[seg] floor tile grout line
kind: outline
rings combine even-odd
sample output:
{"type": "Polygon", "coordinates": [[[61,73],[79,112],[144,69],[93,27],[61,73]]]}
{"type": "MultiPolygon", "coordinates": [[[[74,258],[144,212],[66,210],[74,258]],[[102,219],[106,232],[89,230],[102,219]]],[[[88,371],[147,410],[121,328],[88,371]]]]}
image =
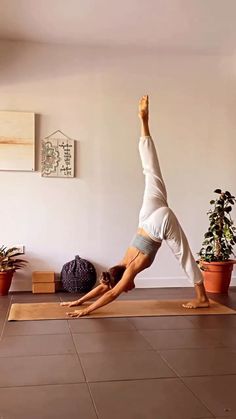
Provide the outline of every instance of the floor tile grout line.
{"type": "MultiPolygon", "coordinates": [[[[50,335],[54,336],[59,335],[67,335],[71,333],[73,335],[83,334],[84,335],[96,334],[105,333],[105,334],[112,333],[131,333],[138,332],[143,337],[142,333],[155,332],[165,332],[169,331],[176,332],[193,330],[205,333],[207,332],[223,330],[227,332],[228,331],[234,331],[235,327],[225,329],[225,328],[187,328],[165,328],[157,329],[159,328],[151,329],[119,330],[100,331],[94,330],[96,331],[83,331],[73,332],[71,329],[70,324],[68,324],[68,331],[55,332],[51,333],[37,333],[31,332],[33,333],[9,334],[5,334],[5,337],[9,337],[32,336],[46,336],[50,335]]],[[[68,320],[64,319],[60,319],[58,320],[68,322],[68,320]]],[[[16,324],[19,322],[10,322],[10,324],[16,324]]],[[[48,321],[57,321],[57,319],[52,319],[48,321]]],[[[4,320],[4,323],[8,324],[8,322],[4,320]]],[[[31,321],[23,321],[27,323],[31,321]]],[[[76,321],[75,319],[71,321],[76,321]]],[[[31,320],[34,321],[38,320],[31,320]]]]}
{"type": "MultiPolygon", "coordinates": [[[[163,348],[161,349],[151,348],[135,350],[128,350],[122,351],[121,349],[119,350],[110,350],[105,352],[106,353],[111,354],[109,353],[117,354],[125,352],[126,353],[152,352],[155,352],[161,354],[161,352],[183,351],[186,350],[196,351],[207,350],[212,350],[217,349],[224,350],[228,350],[232,353],[236,353],[236,348],[224,347],[216,347],[218,348],[212,347],[196,348],[190,347],[192,348],[174,348],[168,349],[163,348]]],[[[80,355],[89,354],[94,354],[92,355],[98,354],[105,353],[103,352],[105,351],[83,352],[78,352],[77,350],[74,352],[65,352],[55,353],[39,354],[35,353],[23,355],[18,355],[16,354],[7,356],[5,355],[0,355],[0,360],[4,358],[8,358],[8,359],[16,357],[24,358],[34,356],[38,356],[38,357],[42,356],[46,356],[73,355],[78,355],[80,358],[80,355]]],[[[35,336],[37,335],[31,335],[33,336],[31,337],[35,336]]]]}
{"type": "Polygon", "coordinates": [[[63,353],[57,353],[39,354],[34,354],[20,355],[16,355],[4,356],[6,355],[0,356],[0,360],[3,359],[19,358],[36,357],[41,357],[54,356],[77,355],[76,352],[70,352],[72,353],[65,352],[61,352],[63,353]]]}
{"type": "MultiPolygon", "coordinates": [[[[236,377],[236,373],[228,374],[229,373],[225,374],[209,375],[204,375],[184,376],[179,375],[171,376],[165,376],[153,377],[127,378],[114,379],[94,380],[87,380],[88,383],[94,383],[113,382],[133,381],[143,381],[150,380],[148,381],[163,380],[176,380],[180,379],[182,382],[182,379],[195,378],[205,378],[210,377],[214,378],[219,377],[226,377],[228,376],[233,377],[231,376],[236,377]]],[[[174,371],[173,367],[172,370],[174,371]]]]}
{"type": "Polygon", "coordinates": [[[140,330],[110,330],[108,331],[101,331],[83,332],[73,332],[72,330],[72,334],[75,335],[80,335],[99,334],[123,334],[140,334],[139,331],[140,330]]]}
{"type": "Polygon", "coordinates": [[[184,331],[191,331],[200,332],[200,331],[204,333],[214,331],[223,331],[221,330],[227,331],[233,329],[233,331],[236,327],[236,326],[231,328],[229,326],[227,329],[223,327],[219,328],[220,327],[204,328],[196,327],[190,328],[192,327],[182,328],[166,328],[144,329],[140,328],[136,330],[138,331],[141,332],[158,332],[173,331],[177,332],[184,331]]]}
{"type": "Polygon", "coordinates": [[[135,328],[132,330],[137,331],[138,331],[138,329],[134,323],[132,323],[132,318],[134,317],[130,317],[126,318],[129,324],[133,326],[131,327],[135,328]]]}
{"type": "MultiPolygon", "coordinates": [[[[141,327],[132,322],[132,319],[141,318],[139,317],[129,317],[131,318],[127,318],[127,319],[134,327],[136,331],[141,331],[145,332],[150,331],[162,331],[171,330],[175,331],[184,330],[224,330],[236,329],[236,322],[235,325],[228,324],[227,327],[226,329],[224,325],[220,325],[220,327],[216,325],[212,327],[205,327],[199,326],[194,324],[193,320],[187,319],[191,322],[189,326],[184,327],[180,327],[174,328],[173,326],[169,327],[163,327],[155,326],[149,327],[141,326],[141,327]]],[[[147,317],[143,317],[142,319],[147,319],[147,317]]],[[[161,317],[157,316],[155,317],[159,318],[161,317]]],[[[172,316],[170,317],[174,317],[176,316],[172,316]]],[[[163,315],[162,318],[164,317],[163,315]]]]}
{"type": "MultiPolygon", "coordinates": [[[[236,353],[236,349],[227,347],[221,347],[217,348],[213,347],[208,348],[182,348],[160,349],[150,348],[135,350],[127,350],[123,351],[122,349],[117,350],[101,351],[88,352],[88,351],[79,352],[76,350],[73,352],[65,352],[55,353],[55,352],[44,354],[40,354],[34,353],[22,355],[18,354],[10,355],[0,355],[0,360],[3,359],[19,358],[36,357],[59,356],[67,355],[70,356],[91,355],[100,354],[104,353],[111,354],[127,353],[128,354],[144,352],[151,353],[151,352],[156,353],[163,357],[163,352],[182,351],[189,350],[193,351],[212,350],[216,349],[223,350],[227,349],[232,353],[236,353]]],[[[233,372],[231,375],[235,375],[233,372]]],[[[31,335],[34,336],[36,335],[31,335]]]]}
{"type": "MultiPolygon", "coordinates": [[[[80,354],[82,355],[87,354],[91,354],[96,355],[94,354],[105,353],[102,351],[96,352],[81,352],[79,355],[78,352],[72,352],[70,353],[66,352],[56,353],[38,354],[34,353],[25,355],[16,354],[7,356],[5,355],[0,356],[0,360],[3,359],[19,358],[36,357],[44,357],[48,356],[71,355],[78,355],[80,358],[80,354]]],[[[137,351],[126,351],[124,352],[133,354],[131,353],[144,352],[141,350],[137,351]]],[[[106,353],[113,353],[118,354],[123,352],[121,351],[110,351],[106,353]]],[[[154,352],[156,351],[152,349],[150,350],[144,350],[147,352],[154,352]]]]}
{"type": "Polygon", "coordinates": [[[8,338],[12,338],[16,337],[16,338],[32,336],[62,336],[67,336],[71,333],[67,332],[69,333],[30,333],[18,335],[11,334],[7,335],[4,332],[4,337],[8,338]]]}
{"type": "Polygon", "coordinates": [[[8,317],[10,310],[11,306],[12,296],[10,296],[10,298],[9,303],[7,308],[6,313],[3,324],[3,326],[0,336],[0,342],[1,342],[4,332],[7,322],[8,317]]]}
{"type": "Polygon", "coordinates": [[[76,352],[77,358],[81,368],[84,378],[87,389],[90,396],[91,401],[94,409],[94,411],[97,417],[97,419],[99,419],[99,418],[96,405],[94,399],[93,399],[91,391],[89,386],[88,383],[84,368],[82,362],[80,358],[79,351],[78,353],[76,345],[75,343],[74,336],[70,327],[69,319],[68,321],[67,319],[69,329],[70,331],[73,342],[76,352]]]}
{"type": "MultiPolygon", "coordinates": [[[[185,347],[160,348],[156,348],[147,341],[149,348],[142,349],[136,350],[125,350],[126,353],[139,352],[156,352],[160,354],[162,353],[160,352],[182,351],[188,350],[193,351],[199,351],[206,350],[204,351],[213,350],[227,350],[234,353],[236,350],[236,348],[229,346],[221,346],[189,347],[185,346],[185,347]]],[[[14,355],[6,356],[0,354],[0,359],[3,358],[21,357],[34,356],[39,356],[60,355],[65,355],[78,354],[80,357],[80,354],[89,354],[102,353],[105,351],[94,351],[90,352],[86,351],[81,352],[77,351],[75,346],[75,352],[50,353],[46,354],[40,354],[14,355]]],[[[74,340],[74,336],[79,334],[73,334],[67,333],[65,334],[49,334],[41,335],[43,334],[29,335],[17,335],[5,336],[8,338],[22,337],[22,338],[39,336],[40,337],[45,336],[43,337],[52,336],[71,336],[74,347],[75,345],[74,340]]],[[[118,350],[109,350],[108,353],[119,353],[124,352],[120,349],[118,350]]],[[[83,333],[83,335],[88,335],[88,333],[83,333]]]]}
{"type": "MultiPolygon", "coordinates": [[[[179,374],[177,370],[175,370],[175,369],[164,356],[164,354],[162,354],[163,351],[156,350],[156,351],[160,356],[163,361],[167,364],[169,368],[171,368],[176,375],[180,378],[189,378],[206,377],[231,376],[236,376],[236,372],[234,373],[227,373],[207,374],[183,375],[179,374]]],[[[234,350],[230,351],[234,353],[234,350]]],[[[173,349],[169,350],[167,351],[173,351],[171,350],[173,349]]],[[[195,350],[194,348],[193,350],[195,350]]]]}
{"type": "Polygon", "coordinates": [[[68,352],[66,353],[58,353],[40,354],[41,355],[37,354],[18,355],[8,356],[0,356],[0,361],[4,359],[11,360],[9,359],[22,358],[31,358],[48,357],[66,357],[64,356],[71,357],[76,357],[77,359],[77,353],[75,352],[68,353],[68,352]]]}
{"type": "MultiPolygon", "coordinates": [[[[74,385],[78,385],[82,384],[84,385],[87,383],[84,381],[79,381],[77,382],[73,382],[57,383],[39,384],[26,384],[22,385],[6,386],[0,386],[1,389],[6,389],[21,388],[23,387],[26,388],[30,387],[28,388],[34,387],[34,388],[38,387],[53,386],[61,386],[74,385]]],[[[1,419],[1,415],[0,418],[1,419]]]]}
{"type": "Polygon", "coordinates": [[[197,400],[204,406],[211,415],[213,415],[213,419],[215,416],[207,406],[206,403],[201,400],[194,392],[190,387],[188,387],[182,378],[181,376],[180,379],[182,383],[185,387],[186,388],[189,390],[196,399],[197,400]]]}
{"type": "Polygon", "coordinates": [[[169,361],[164,358],[162,354],[158,351],[156,351],[162,360],[171,370],[179,379],[180,377],[180,376],[177,370],[175,370],[175,369],[169,362],[169,361]]]}
{"type": "Polygon", "coordinates": [[[175,347],[169,348],[152,348],[155,350],[161,352],[182,351],[186,350],[190,351],[194,351],[211,350],[216,350],[214,349],[221,350],[229,350],[230,352],[234,352],[236,351],[236,347],[226,346],[210,346],[206,347],[179,347],[173,348],[175,347]]]}
{"type": "MultiPolygon", "coordinates": [[[[151,332],[149,333],[156,332],[165,332],[170,331],[174,332],[185,331],[190,331],[190,330],[206,332],[217,331],[234,331],[236,327],[228,327],[227,329],[222,327],[220,328],[175,328],[177,329],[171,328],[145,328],[147,329],[142,328],[118,330],[113,330],[103,331],[99,330],[85,331],[78,331],[74,332],[68,324],[68,332],[64,331],[52,333],[37,333],[31,332],[33,333],[10,334],[5,336],[21,336],[50,335],[54,335],[69,334],[69,329],[73,335],[79,334],[83,334],[87,335],[91,334],[104,333],[108,334],[109,333],[132,333],[137,332],[142,333],[151,332]]],[[[56,319],[51,319],[48,321],[59,321],[56,319]]],[[[16,324],[19,322],[8,322],[11,324],[16,324]]],[[[67,321],[67,319],[60,319],[60,321],[67,321]]],[[[24,323],[28,323],[31,321],[24,321],[24,323]]],[[[37,320],[31,320],[37,322],[37,320]]],[[[71,320],[76,321],[77,320],[71,320]]]]}
{"type": "Polygon", "coordinates": [[[160,357],[161,357],[164,362],[165,360],[166,365],[176,374],[178,378],[182,383],[184,386],[186,388],[193,394],[196,399],[197,400],[204,406],[211,415],[213,414],[208,408],[202,401],[202,400],[198,398],[194,392],[186,385],[183,379],[183,375],[182,377],[175,368],[171,366],[171,365],[160,353],[160,357]]]}
{"type": "MultiPolygon", "coordinates": [[[[87,379],[85,374],[83,366],[78,352],[77,349],[75,342],[74,337],[72,333],[71,334],[70,332],[71,336],[75,350],[75,353],[78,360],[78,362],[80,366],[84,377],[85,383],[87,383],[87,379]]],[[[70,328],[69,324],[68,325],[69,329],[70,328]]],[[[69,320],[66,321],[69,323],[69,321],[69,320]]]]}
{"type": "Polygon", "coordinates": [[[90,397],[94,408],[95,413],[97,417],[97,419],[99,419],[100,416],[99,415],[97,407],[94,399],[92,393],[89,383],[90,382],[87,382],[87,386],[90,397]]]}
{"type": "Polygon", "coordinates": [[[146,377],[136,378],[138,377],[132,378],[124,378],[114,379],[96,380],[88,380],[87,382],[88,384],[107,383],[112,382],[110,383],[119,382],[124,382],[139,381],[137,382],[146,381],[151,381],[166,380],[164,381],[178,379],[180,378],[175,376],[167,377],[161,376],[159,377],[146,377]]]}
{"type": "Polygon", "coordinates": [[[86,383],[87,381],[87,380],[84,370],[79,354],[79,351],[78,353],[77,349],[74,339],[73,335],[71,332],[71,336],[75,350],[75,353],[78,360],[78,362],[80,366],[83,373],[83,374],[85,381],[86,383]]]}
{"type": "MultiPolygon", "coordinates": [[[[74,382],[68,382],[52,383],[48,383],[34,384],[30,384],[12,385],[13,386],[9,385],[5,386],[0,385],[0,389],[18,388],[27,387],[33,387],[50,386],[61,386],[81,384],[86,384],[86,382],[84,381],[76,381],[74,382]]],[[[1,419],[1,415],[0,418],[1,419]]]]}
{"type": "Polygon", "coordinates": [[[218,377],[235,376],[236,376],[236,372],[234,373],[228,373],[206,374],[187,375],[180,375],[179,373],[178,377],[181,378],[185,379],[192,378],[203,378],[210,377],[214,378],[218,377]]]}
{"type": "Polygon", "coordinates": [[[66,336],[70,335],[69,331],[68,333],[50,333],[42,334],[44,333],[39,333],[33,334],[35,333],[29,334],[25,334],[27,335],[23,334],[19,335],[15,334],[10,335],[6,335],[3,337],[9,338],[22,337],[26,338],[27,337],[39,336],[41,337],[46,336],[44,337],[53,336],[66,336]]]}
{"type": "MultiPolygon", "coordinates": [[[[183,379],[194,378],[200,378],[213,377],[211,378],[219,377],[236,376],[236,374],[221,374],[219,375],[208,375],[204,376],[200,375],[194,376],[175,376],[167,377],[163,376],[157,377],[148,377],[136,378],[138,377],[131,378],[109,379],[101,380],[97,380],[79,381],[81,380],[70,382],[50,383],[32,384],[10,385],[0,385],[0,388],[4,389],[5,388],[9,388],[30,387],[53,386],[65,385],[88,384],[109,383],[120,382],[124,382],[139,381],[137,382],[146,381],[156,381],[163,380],[167,381],[180,380],[191,392],[191,389],[187,386],[183,380],[183,379]]],[[[194,392],[195,397],[197,397],[194,392]]]]}
{"type": "Polygon", "coordinates": [[[111,382],[121,382],[126,381],[124,382],[135,381],[146,381],[171,380],[179,380],[179,378],[182,382],[181,378],[195,378],[216,377],[235,376],[236,378],[236,374],[220,374],[222,375],[210,376],[212,375],[203,376],[199,375],[195,376],[188,377],[190,376],[183,377],[181,376],[159,377],[148,377],[136,378],[138,377],[132,378],[126,378],[114,379],[96,380],[92,380],[86,381],[90,384],[96,383],[111,382]]]}
{"type": "MultiPolygon", "coordinates": [[[[226,345],[221,344],[221,342],[217,342],[217,346],[213,345],[214,346],[196,347],[187,347],[189,346],[181,347],[172,347],[171,349],[167,348],[155,348],[149,341],[146,337],[142,335],[141,331],[138,331],[140,334],[147,342],[151,347],[153,349],[157,351],[177,350],[188,350],[192,349],[195,350],[200,349],[198,350],[207,349],[234,349],[229,346],[224,346],[226,345]]],[[[180,329],[183,330],[187,330],[185,329],[180,329]]]]}

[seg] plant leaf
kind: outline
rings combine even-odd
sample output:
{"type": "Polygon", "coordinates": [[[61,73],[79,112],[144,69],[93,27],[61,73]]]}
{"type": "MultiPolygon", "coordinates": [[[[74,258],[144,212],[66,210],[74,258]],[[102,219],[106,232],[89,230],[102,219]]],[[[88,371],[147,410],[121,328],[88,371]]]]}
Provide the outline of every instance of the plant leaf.
{"type": "Polygon", "coordinates": [[[213,237],[213,233],[211,231],[207,231],[209,232],[205,233],[204,237],[206,238],[213,237]]]}

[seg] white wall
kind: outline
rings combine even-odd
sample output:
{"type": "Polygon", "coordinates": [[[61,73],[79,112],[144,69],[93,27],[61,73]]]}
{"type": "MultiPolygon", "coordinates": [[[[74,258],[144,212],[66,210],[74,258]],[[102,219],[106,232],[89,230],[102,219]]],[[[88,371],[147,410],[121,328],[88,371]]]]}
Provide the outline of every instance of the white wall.
{"type": "MultiPolygon", "coordinates": [[[[139,96],[148,93],[150,97],[151,115],[151,130],[159,151],[163,174],[167,185],[170,205],[176,213],[186,232],[194,254],[199,250],[204,233],[208,226],[207,212],[214,188],[219,187],[236,193],[235,135],[236,131],[235,110],[236,58],[198,55],[161,55],[152,50],[147,51],[124,49],[91,49],[23,43],[0,42],[0,110],[32,111],[36,113],[37,171],[33,173],[23,172],[0,172],[1,204],[0,208],[1,224],[1,244],[24,244],[26,248],[26,257],[30,262],[28,269],[16,274],[12,289],[22,290],[30,289],[30,271],[50,269],[60,273],[62,265],[77,254],[92,261],[98,269],[118,262],[135,232],[140,204],[142,200],[143,180],[137,148],[139,133],[139,122],[137,116],[137,103],[139,96]],[[59,128],[77,141],[76,163],[78,175],[73,179],[45,179],[40,176],[40,139],[59,128]]],[[[137,281],[137,286],[189,286],[186,277],[164,244],[150,269],[141,273],[137,281]]]]}

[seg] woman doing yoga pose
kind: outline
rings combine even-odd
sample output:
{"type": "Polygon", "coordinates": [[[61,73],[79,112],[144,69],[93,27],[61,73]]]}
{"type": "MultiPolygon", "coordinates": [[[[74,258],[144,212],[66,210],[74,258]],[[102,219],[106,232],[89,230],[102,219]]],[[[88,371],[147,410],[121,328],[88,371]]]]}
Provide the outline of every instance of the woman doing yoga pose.
{"type": "Polygon", "coordinates": [[[134,280],[137,274],[151,265],[163,240],[165,241],[181,265],[190,281],[194,286],[197,298],[183,305],[187,309],[192,309],[204,307],[209,307],[209,302],[204,287],[202,274],[192,254],[186,237],[175,215],[168,205],[166,189],[161,172],[157,154],[154,143],[150,135],[148,119],[149,119],[149,107],[148,96],[143,96],[139,103],[139,116],[141,123],[141,135],[139,143],[139,149],[145,181],[145,187],[142,207],[140,212],[138,229],[135,236],[127,250],[123,259],[119,264],[111,268],[106,272],[102,272],[99,285],[80,299],[73,302],[65,302],[60,304],[70,307],[78,306],[91,299],[100,296],[97,300],[83,310],[77,310],[67,314],[72,317],[78,317],[90,314],[93,311],[113,301],[123,292],[127,292],[135,287],[134,280]]]}

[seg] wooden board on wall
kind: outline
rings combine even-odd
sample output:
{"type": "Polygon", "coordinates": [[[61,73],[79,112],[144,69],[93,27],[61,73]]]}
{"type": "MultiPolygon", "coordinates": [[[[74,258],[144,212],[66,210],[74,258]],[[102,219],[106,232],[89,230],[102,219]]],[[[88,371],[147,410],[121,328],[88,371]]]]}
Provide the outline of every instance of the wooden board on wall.
{"type": "Polygon", "coordinates": [[[31,112],[1,111],[0,112],[0,170],[30,171],[35,171],[35,114],[31,112]]]}

